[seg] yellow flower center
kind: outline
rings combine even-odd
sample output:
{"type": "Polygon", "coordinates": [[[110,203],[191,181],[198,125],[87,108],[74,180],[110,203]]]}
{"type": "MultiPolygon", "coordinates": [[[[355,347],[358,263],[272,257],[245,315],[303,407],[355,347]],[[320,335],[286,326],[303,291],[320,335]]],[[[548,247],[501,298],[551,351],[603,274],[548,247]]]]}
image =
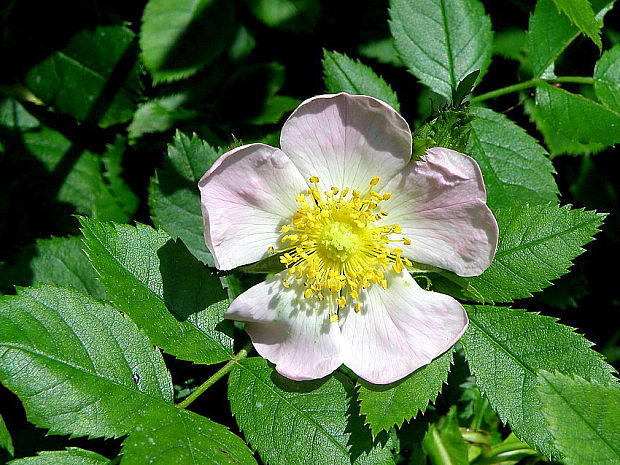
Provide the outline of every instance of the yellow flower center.
{"type": "Polygon", "coordinates": [[[401,273],[406,265],[411,266],[411,262],[402,255],[403,249],[390,247],[390,243],[399,242],[408,245],[412,242],[408,238],[391,239],[390,235],[403,233],[399,224],[376,226],[376,222],[389,214],[379,208],[381,202],[392,197],[389,193],[378,193],[374,189],[380,178],[371,178],[368,190],[364,193],[346,188],[331,187],[330,191],[319,192],[318,178],[313,176],[309,178],[312,187],[296,197],[299,207],[288,224],[284,225],[280,230],[283,234],[280,240],[283,245],[280,249],[269,248],[271,253],[282,253],[280,260],[288,269],[288,276],[282,283],[288,288],[291,279],[301,279],[306,287],[304,298],[328,299],[331,321],[338,322],[338,311],[350,304],[357,313],[361,310],[360,291],[376,284],[387,289],[386,272],[401,273]]]}

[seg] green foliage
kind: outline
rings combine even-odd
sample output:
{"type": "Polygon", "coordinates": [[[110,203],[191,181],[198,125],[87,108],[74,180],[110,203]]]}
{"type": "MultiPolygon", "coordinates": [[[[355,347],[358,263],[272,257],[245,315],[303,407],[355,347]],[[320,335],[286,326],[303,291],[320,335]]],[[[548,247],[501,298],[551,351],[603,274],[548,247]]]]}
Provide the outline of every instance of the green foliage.
{"type": "Polygon", "coordinates": [[[422,443],[423,448],[433,464],[466,465],[470,463],[468,459],[468,447],[460,433],[459,426],[456,416],[456,408],[453,407],[447,416],[443,417],[437,425],[431,424],[428,431],[424,437],[422,443]]]}
{"type": "Polygon", "coordinates": [[[18,396],[23,403],[30,421],[40,427],[49,428],[52,434],[64,434],[115,437],[125,435],[135,416],[154,403],[166,403],[172,401],[172,387],[170,377],[160,354],[130,320],[111,307],[73,290],[49,286],[37,288],[24,288],[15,296],[0,297],[0,381],[18,396]]]}
{"type": "Polygon", "coordinates": [[[264,461],[270,465],[292,465],[312,463],[333,463],[387,465],[394,463],[388,446],[383,444],[379,437],[373,442],[370,431],[364,426],[355,404],[353,384],[345,377],[337,374],[321,380],[302,382],[291,381],[275,373],[265,360],[258,358],[250,358],[242,361],[234,368],[229,377],[229,398],[232,412],[245,436],[253,447],[257,449],[264,461]]]}
{"type": "Polygon", "coordinates": [[[104,154],[100,155],[87,150],[75,142],[68,139],[61,133],[45,127],[23,133],[23,147],[26,153],[40,163],[54,182],[59,183],[55,187],[57,200],[71,204],[77,212],[105,220],[128,221],[137,207],[138,199],[126,184],[120,177],[121,169],[121,160],[124,149],[123,140],[119,139],[112,145],[108,145],[104,154]]]}
{"type": "Polygon", "coordinates": [[[39,127],[40,125],[39,121],[26,110],[23,105],[13,98],[5,98],[1,100],[0,107],[0,126],[12,129],[31,129],[39,127]]]}
{"type": "Polygon", "coordinates": [[[0,463],[7,461],[12,457],[14,453],[14,449],[12,439],[1,415],[0,417],[0,463]]]}
{"type": "Polygon", "coordinates": [[[203,233],[204,228],[200,204],[200,197],[197,187],[197,182],[224,151],[215,149],[194,134],[191,138],[177,131],[172,143],[168,145],[168,155],[163,166],[152,180],[149,191],[149,201],[153,222],[159,227],[163,229],[175,239],[180,238],[192,254],[204,263],[213,266],[213,259],[205,244],[203,233]]]}
{"type": "Polygon", "coordinates": [[[429,364],[417,370],[402,380],[388,385],[374,385],[360,380],[358,386],[360,405],[360,413],[366,416],[366,421],[375,436],[382,430],[387,430],[393,426],[400,427],[405,420],[409,421],[420,413],[424,413],[430,403],[436,399],[448,377],[453,356],[453,351],[449,350],[429,364]]]}
{"type": "Polygon", "coordinates": [[[404,63],[413,74],[434,91],[446,97],[450,97],[460,81],[473,71],[480,70],[480,79],[484,76],[490,60],[492,45],[492,33],[490,19],[484,12],[482,4],[477,0],[458,0],[454,1],[434,0],[419,2],[408,0],[391,0],[390,5],[390,27],[395,40],[396,47],[404,63]]]}
{"type": "Polygon", "coordinates": [[[226,0],[149,0],[144,12],[140,34],[140,45],[145,66],[150,72],[155,82],[171,81],[185,78],[197,72],[217,58],[224,50],[234,35],[234,3],[226,0]]]}
{"type": "Polygon", "coordinates": [[[81,239],[76,236],[61,238],[40,239],[34,244],[23,249],[14,262],[9,265],[0,266],[0,288],[9,288],[13,285],[20,286],[30,286],[43,283],[72,288],[101,299],[105,298],[105,291],[96,278],[97,276],[88,259],[82,250],[83,246],[81,239]]]}
{"type": "Polygon", "coordinates": [[[522,62],[525,58],[527,43],[527,33],[521,29],[515,28],[508,28],[495,33],[493,44],[493,55],[498,55],[505,58],[522,62]]]}
{"type": "Polygon", "coordinates": [[[214,276],[192,256],[181,242],[175,242],[165,233],[140,224],[135,227],[80,218],[87,253],[110,299],[117,308],[125,313],[147,334],[151,341],[166,352],[182,359],[205,364],[221,362],[231,357],[232,339],[215,327],[221,323],[228,301],[219,280],[214,276]]]}
{"type": "Polygon", "coordinates": [[[182,465],[221,464],[240,465],[257,465],[251,452],[241,439],[233,434],[226,428],[190,411],[179,409],[162,409],[153,411],[139,419],[128,438],[124,441],[122,452],[124,465],[142,465],[146,463],[156,463],[182,465]]]}
{"type": "Polygon", "coordinates": [[[98,124],[103,127],[126,122],[131,119],[141,88],[139,77],[139,67],[133,32],[125,26],[100,26],[92,30],[85,29],[74,36],[64,48],[52,51],[48,57],[36,65],[30,68],[25,78],[26,84],[33,93],[47,104],[82,121],[98,124]]]}
{"type": "Polygon", "coordinates": [[[488,196],[488,205],[493,209],[502,208],[524,203],[536,204],[557,201],[558,189],[553,177],[554,169],[547,156],[547,152],[530,136],[520,127],[504,116],[489,109],[475,108],[471,111],[476,117],[471,123],[472,130],[466,152],[478,162],[483,174],[488,196]]]}
{"type": "Polygon", "coordinates": [[[439,146],[463,152],[468,142],[471,130],[469,123],[475,118],[465,109],[455,108],[448,106],[444,106],[439,111],[436,117],[431,119],[416,129],[413,135],[413,152],[412,159],[416,160],[421,158],[427,149],[439,146]]]}
{"type": "Polygon", "coordinates": [[[534,102],[533,98],[527,98],[524,102],[524,109],[543,136],[546,144],[552,156],[556,156],[565,154],[578,155],[589,155],[597,153],[605,149],[606,145],[599,143],[581,143],[571,138],[571,134],[566,135],[558,131],[555,121],[545,119],[541,110],[534,102]]]}
{"type": "Polygon", "coordinates": [[[536,95],[536,103],[542,117],[555,127],[556,131],[569,139],[582,143],[601,143],[609,146],[620,142],[620,113],[582,96],[548,84],[544,84],[537,88],[536,95]]]}
{"type": "Polygon", "coordinates": [[[12,465],[106,465],[110,463],[109,459],[97,453],[81,449],[74,447],[70,447],[63,451],[50,451],[42,452],[35,457],[29,457],[16,460],[10,463],[12,465]]]}
{"type": "Polygon", "coordinates": [[[157,99],[151,100],[139,105],[131,123],[127,128],[128,136],[132,139],[136,139],[148,133],[161,132],[166,131],[178,123],[196,116],[196,112],[182,108],[182,106],[187,100],[187,95],[183,94],[174,94],[157,99]]]}
{"type": "Polygon", "coordinates": [[[579,376],[606,384],[614,383],[613,368],[605,363],[601,355],[590,349],[592,343],[574,332],[572,328],[558,324],[554,318],[505,307],[469,306],[467,310],[470,320],[469,328],[461,341],[477,385],[487,397],[503,421],[508,422],[512,430],[520,439],[537,448],[546,455],[558,456],[542,415],[541,403],[536,394],[536,377],[539,370],[544,370],[579,376]]]}
{"type": "MultiPolygon", "coordinates": [[[[554,64],[563,51],[579,36],[580,31],[578,27],[572,23],[569,18],[558,10],[551,0],[539,0],[533,13],[530,18],[528,36],[528,50],[534,77],[542,77],[550,66],[554,64]]],[[[603,17],[613,4],[613,0],[591,0],[591,6],[596,15],[597,21],[602,21],[603,17]]]]}
{"type": "Polygon", "coordinates": [[[600,34],[601,24],[599,24],[595,18],[595,14],[589,1],[587,0],[553,0],[557,8],[567,16],[575,26],[577,26],[581,32],[590,38],[597,46],[599,50],[602,48],[602,44],[600,34]]]}
{"type": "Polygon", "coordinates": [[[495,210],[495,214],[500,230],[499,246],[494,260],[491,265],[482,275],[471,278],[454,278],[465,287],[469,297],[481,302],[509,302],[515,299],[528,297],[550,285],[551,281],[567,273],[573,259],[583,252],[582,246],[591,241],[601,225],[604,215],[580,209],[572,210],[568,207],[561,207],[551,204],[546,205],[526,205],[495,210]]]}
{"type": "Polygon", "coordinates": [[[368,66],[364,65],[360,61],[349,58],[347,55],[324,50],[323,61],[322,59],[325,86],[328,92],[334,93],[341,92],[346,92],[352,94],[357,94],[368,95],[379,99],[391,105],[396,111],[400,111],[400,107],[397,96],[389,85],[368,66]]]}
{"type": "Polygon", "coordinates": [[[594,88],[597,96],[600,101],[614,111],[620,113],[620,43],[612,49],[605,51],[597,63],[594,72],[594,80],[595,78],[594,88]]]}
{"type": "Polygon", "coordinates": [[[311,32],[315,27],[320,11],[320,4],[319,0],[246,0],[247,5],[256,18],[268,26],[298,32],[311,32]]]}
{"type": "Polygon", "coordinates": [[[538,395],[543,408],[543,415],[555,440],[555,444],[563,456],[563,462],[567,465],[588,465],[592,464],[609,465],[620,463],[620,395],[620,385],[604,385],[589,382],[579,377],[570,377],[559,373],[553,374],[542,370],[538,375],[538,395]]]}
{"type": "Polygon", "coordinates": [[[359,54],[365,57],[374,59],[380,63],[389,64],[400,67],[404,66],[404,65],[395,48],[395,42],[392,36],[384,39],[374,40],[359,46],[358,50],[359,54]]]}

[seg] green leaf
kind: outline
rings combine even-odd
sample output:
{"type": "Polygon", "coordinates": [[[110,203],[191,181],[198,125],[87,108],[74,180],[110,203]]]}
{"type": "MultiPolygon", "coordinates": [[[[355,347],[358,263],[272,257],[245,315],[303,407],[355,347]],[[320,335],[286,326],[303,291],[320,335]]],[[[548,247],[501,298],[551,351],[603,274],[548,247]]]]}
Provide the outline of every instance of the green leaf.
{"type": "Polygon", "coordinates": [[[1,100],[0,107],[0,126],[1,126],[13,129],[26,129],[24,130],[35,128],[40,126],[39,121],[29,113],[27,111],[20,102],[12,98],[5,98],[1,100]]]}
{"type": "Polygon", "coordinates": [[[195,259],[180,242],[175,242],[165,233],[140,224],[135,227],[84,218],[80,218],[86,247],[86,252],[99,276],[102,284],[115,307],[127,314],[149,337],[152,342],[166,352],[184,360],[207,364],[216,363],[230,359],[232,352],[232,338],[216,329],[229,302],[219,280],[195,259]]]}
{"type": "MultiPolygon", "coordinates": [[[[534,78],[541,77],[550,66],[554,64],[560,55],[580,34],[579,28],[571,23],[570,19],[559,11],[551,0],[539,0],[529,22],[528,43],[529,54],[534,78]]],[[[591,4],[597,21],[601,22],[604,16],[614,4],[613,0],[592,0],[591,4]]]]}
{"type": "Polygon", "coordinates": [[[14,449],[12,439],[3,419],[0,414],[0,465],[11,459],[14,453],[14,449]]]}
{"type": "Polygon", "coordinates": [[[533,98],[526,98],[524,101],[524,110],[535,124],[538,129],[543,135],[545,142],[552,156],[556,156],[565,154],[574,155],[589,155],[597,153],[605,149],[607,145],[599,143],[590,143],[584,144],[571,139],[571,135],[567,135],[560,133],[554,121],[545,119],[540,108],[536,106],[533,98]]]}
{"type": "Polygon", "coordinates": [[[276,124],[281,121],[285,114],[292,112],[301,102],[301,100],[293,97],[278,95],[268,96],[265,102],[264,107],[260,113],[248,120],[249,124],[258,125],[276,124]]]}
{"type": "Polygon", "coordinates": [[[172,143],[168,145],[168,156],[165,160],[163,168],[158,170],[150,185],[149,192],[149,203],[154,224],[163,229],[174,238],[180,238],[185,244],[193,255],[206,264],[213,266],[214,262],[212,257],[206,246],[203,234],[204,228],[200,204],[200,197],[197,185],[198,181],[224,151],[214,148],[194,134],[191,138],[177,131],[172,143]]]}
{"type": "Polygon", "coordinates": [[[456,415],[456,408],[452,407],[448,415],[442,418],[438,424],[431,424],[428,431],[424,437],[422,443],[423,448],[433,464],[450,465],[469,465],[468,454],[468,444],[464,441],[459,429],[459,426],[456,415]]]}
{"type": "Polygon", "coordinates": [[[97,275],[82,249],[83,245],[79,237],[72,236],[64,238],[39,239],[36,243],[23,249],[14,262],[9,265],[0,266],[0,287],[8,288],[13,285],[22,286],[30,286],[43,283],[72,288],[101,299],[105,299],[106,295],[103,288],[97,279],[97,275]]]}
{"type": "Polygon", "coordinates": [[[572,328],[556,323],[557,319],[525,311],[501,307],[467,306],[470,323],[468,329],[461,340],[473,375],[479,388],[484,392],[502,420],[508,423],[515,434],[522,440],[535,447],[548,456],[558,456],[543,419],[541,404],[535,392],[537,371],[542,370],[555,371],[578,376],[608,384],[615,382],[613,367],[605,363],[602,356],[590,348],[592,343],[574,332],[572,328]]]}
{"type": "Polygon", "coordinates": [[[150,72],[155,82],[171,81],[185,78],[194,74],[215,60],[224,50],[234,35],[234,3],[227,0],[149,0],[143,15],[140,36],[140,45],[145,66],[150,72]]]}
{"type": "Polygon", "coordinates": [[[493,55],[498,55],[504,58],[521,62],[523,62],[526,54],[527,44],[527,34],[524,30],[512,27],[495,32],[493,46],[493,55]]]}
{"type": "Polygon", "coordinates": [[[390,36],[390,37],[382,39],[374,40],[359,46],[358,51],[359,54],[367,58],[375,59],[378,63],[389,64],[400,67],[405,67],[398,53],[395,48],[395,43],[394,38],[390,36]]]}
{"type": "Polygon", "coordinates": [[[297,32],[310,32],[314,29],[320,14],[320,4],[319,0],[246,0],[247,5],[256,18],[268,26],[285,30],[297,32]]]}
{"type": "Polygon", "coordinates": [[[490,18],[485,14],[483,5],[477,0],[430,0],[422,2],[411,0],[390,0],[390,28],[395,40],[396,47],[404,63],[415,76],[434,91],[446,97],[450,97],[460,81],[473,71],[480,70],[480,80],[484,75],[490,61],[492,45],[492,34],[490,18]]]}
{"type": "Polygon", "coordinates": [[[289,380],[279,375],[261,357],[241,360],[229,376],[229,398],[232,412],[245,436],[253,447],[257,449],[263,460],[271,465],[292,465],[312,463],[323,464],[361,464],[386,465],[394,463],[388,447],[381,444],[378,439],[373,443],[370,431],[363,424],[355,405],[353,384],[339,372],[321,380],[301,382],[289,380]]]}
{"type": "Polygon", "coordinates": [[[519,126],[504,116],[491,110],[482,108],[475,108],[470,111],[477,117],[471,123],[472,130],[470,134],[467,151],[479,164],[483,174],[488,194],[488,205],[493,209],[526,203],[543,203],[557,201],[558,188],[553,177],[554,169],[543,148],[519,126]]]}
{"type": "Polygon", "coordinates": [[[453,356],[453,350],[451,349],[429,364],[419,369],[400,381],[387,385],[374,385],[363,381],[359,382],[358,387],[361,414],[366,415],[366,421],[375,436],[382,430],[387,430],[393,426],[400,427],[404,422],[416,417],[418,413],[424,413],[429,403],[436,399],[447,379],[453,356]]]}
{"type": "Polygon", "coordinates": [[[553,0],[557,8],[567,16],[575,26],[577,26],[582,33],[591,39],[601,51],[602,45],[600,34],[601,24],[598,23],[591,5],[588,0],[553,0]]]}
{"type": "Polygon", "coordinates": [[[610,50],[605,51],[597,63],[594,72],[594,89],[599,100],[610,108],[620,113],[620,44],[618,44],[610,50]]]}
{"type": "Polygon", "coordinates": [[[198,115],[195,111],[187,110],[181,107],[189,98],[184,94],[175,94],[148,101],[139,105],[134,115],[133,119],[127,130],[130,139],[136,139],[147,133],[163,132],[171,128],[180,121],[193,118],[198,115]]]}
{"type": "Polygon", "coordinates": [[[391,105],[396,111],[400,111],[400,107],[397,96],[388,84],[369,67],[363,64],[358,60],[354,60],[344,54],[324,50],[323,60],[322,61],[324,76],[324,81],[327,91],[331,93],[346,92],[352,94],[357,94],[368,95],[379,99],[391,105]]]}
{"type": "Polygon", "coordinates": [[[121,178],[121,158],[124,147],[121,139],[117,140],[114,145],[109,145],[102,156],[83,149],[80,145],[64,137],[61,133],[43,127],[37,130],[28,131],[23,134],[23,141],[28,154],[38,160],[49,173],[46,177],[56,184],[56,200],[72,204],[77,212],[104,220],[128,221],[137,207],[138,199],[121,178]]]}
{"type": "Polygon", "coordinates": [[[601,143],[609,146],[620,142],[620,113],[579,95],[571,93],[563,89],[547,84],[543,84],[536,89],[536,104],[540,111],[540,116],[553,126],[557,132],[572,140],[582,143],[601,143]]]}
{"type": "Polygon", "coordinates": [[[154,463],[184,465],[218,464],[243,465],[257,465],[250,450],[240,438],[233,434],[225,427],[195,413],[185,410],[162,409],[153,411],[139,420],[123,444],[122,455],[122,465],[142,465],[146,463],[154,463]]]}
{"type": "Polygon", "coordinates": [[[11,462],[11,465],[106,465],[110,464],[110,460],[103,456],[97,453],[73,447],[70,447],[63,451],[45,451],[41,452],[35,457],[22,458],[11,462]]]}
{"type": "Polygon", "coordinates": [[[133,32],[125,26],[100,26],[94,29],[84,29],[73,37],[63,49],[51,51],[49,56],[28,70],[24,80],[31,91],[45,103],[81,121],[96,123],[103,127],[125,122],[131,119],[139,96],[142,90],[139,78],[139,66],[133,32]]]}
{"type": "Polygon", "coordinates": [[[597,383],[591,383],[579,377],[574,378],[557,373],[553,374],[542,370],[538,376],[538,393],[543,409],[543,415],[555,440],[555,444],[563,456],[562,462],[568,465],[612,465],[620,463],[620,391],[620,386],[601,385],[597,383]]]}
{"type": "Polygon", "coordinates": [[[492,264],[482,275],[471,278],[456,278],[457,282],[466,283],[467,291],[471,297],[480,302],[509,302],[515,299],[529,297],[532,292],[537,292],[550,285],[551,281],[567,273],[572,261],[584,251],[582,247],[592,240],[593,235],[597,233],[605,215],[581,209],[572,210],[567,206],[550,205],[527,205],[496,210],[495,215],[499,226],[500,236],[498,249],[492,264]]]}
{"type": "Polygon", "coordinates": [[[37,426],[50,429],[51,434],[64,434],[115,437],[124,435],[138,414],[146,409],[148,404],[153,402],[162,403],[172,402],[172,387],[170,377],[159,352],[137,328],[132,321],[114,309],[77,291],[49,286],[37,288],[23,288],[17,296],[0,297],[0,382],[18,396],[23,403],[29,420],[37,426]]]}

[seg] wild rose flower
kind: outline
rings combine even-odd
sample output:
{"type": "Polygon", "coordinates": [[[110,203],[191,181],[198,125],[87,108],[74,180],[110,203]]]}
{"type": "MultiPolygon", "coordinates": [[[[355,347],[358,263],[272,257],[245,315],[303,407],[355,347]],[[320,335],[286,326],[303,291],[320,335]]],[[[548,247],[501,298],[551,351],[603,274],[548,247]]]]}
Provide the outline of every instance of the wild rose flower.
{"type": "Polygon", "coordinates": [[[478,164],[469,156],[444,148],[430,148],[421,161],[411,162],[412,138],[408,123],[389,106],[375,98],[344,94],[322,95],[306,100],[293,112],[281,130],[281,149],[258,143],[241,146],[223,155],[199,181],[207,244],[219,269],[228,270],[278,254],[286,269],[235,298],[226,313],[226,318],[243,321],[258,353],[275,364],[279,373],[296,381],[324,377],[343,364],[371,383],[391,383],[413,372],[450,348],[464,332],[469,321],[463,307],[452,297],[422,289],[404,267],[416,262],[449,270],[461,276],[477,276],[489,266],[496,250],[498,231],[496,221],[486,205],[486,193],[478,164]]]}

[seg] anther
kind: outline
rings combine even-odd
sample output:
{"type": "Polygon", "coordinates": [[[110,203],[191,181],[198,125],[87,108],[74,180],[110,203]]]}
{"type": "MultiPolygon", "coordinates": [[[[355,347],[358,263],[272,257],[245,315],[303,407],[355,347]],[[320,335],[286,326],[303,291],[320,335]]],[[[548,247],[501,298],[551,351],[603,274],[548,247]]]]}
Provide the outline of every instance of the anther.
{"type": "Polygon", "coordinates": [[[376,176],[372,178],[370,182],[370,185],[373,186],[377,185],[380,179],[380,178],[376,176]]]}
{"type": "Polygon", "coordinates": [[[309,179],[310,183],[313,183],[314,184],[319,182],[319,178],[316,176],[311,176],[309,179]]]}

